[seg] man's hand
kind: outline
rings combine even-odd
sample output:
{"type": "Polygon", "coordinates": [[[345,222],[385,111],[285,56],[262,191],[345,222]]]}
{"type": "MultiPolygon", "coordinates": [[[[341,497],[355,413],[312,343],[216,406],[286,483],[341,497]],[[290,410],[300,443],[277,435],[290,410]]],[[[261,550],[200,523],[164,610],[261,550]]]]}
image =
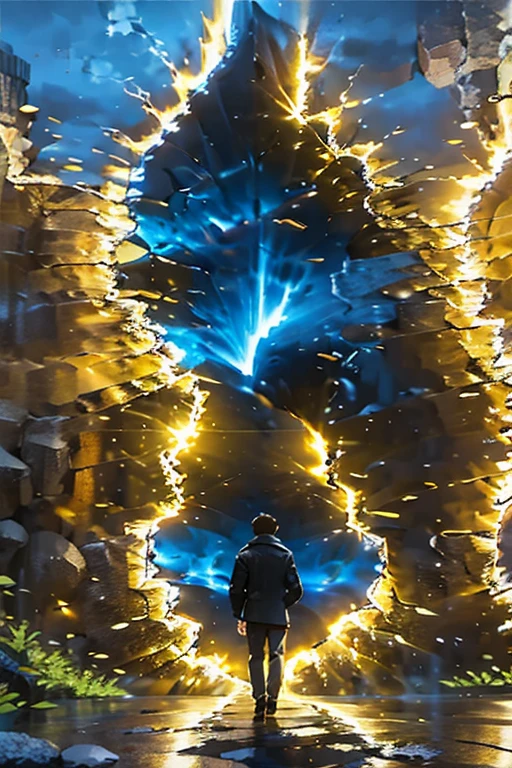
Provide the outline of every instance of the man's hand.
{"type": "Polygon", "coordinates": [[[247,634],[247,623],[246,621],[238,620],[237,627],[238,634],[242,636],[246,636],[247,634]]]}

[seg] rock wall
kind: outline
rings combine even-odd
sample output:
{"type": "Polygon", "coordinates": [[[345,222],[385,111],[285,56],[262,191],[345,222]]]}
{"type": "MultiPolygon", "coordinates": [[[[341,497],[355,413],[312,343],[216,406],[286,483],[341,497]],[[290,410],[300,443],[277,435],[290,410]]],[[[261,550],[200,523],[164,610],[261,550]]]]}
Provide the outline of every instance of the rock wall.
{"type": "Polygon", "coordinates": [[[10,45],[0,39],[0,122],[11,125],[15,125],[19,118],[18,111],[26,102],[27,92],[27,87],[30,81],[30,66],[26,61],[15,55],[10,45]]]}
{"type": "MultiPolygon", "coordinates": [[[[193,376],[178,370],[173,350],[167,347],[144,318],[143,304],[119,297],[116,290],[115,249],[125,233],[134,228],[125,208],[96,192],[40,183],[16,184],[5,181],[0,216],[2,317],[0,323],[0,552],[5,570],[17,583],[14,597],[6,599],[6,612],[18,620],[28,617],[38,629],[102,671],[123,670],[126,683],[147,675],[164,678],[166,690],[179,683],[192,666],[199,626],[175,614],[176,590],[165,581],[152,578],[151,535],[158,520],[177,511],[180,496],[177,451],[184,434],[193,435],[204,397],[193,376]]],[[[222,682],[222,675],[203,679],[202,691],[222,682]]]]}
{"type": "MultiPolygon", "coordinates": [[[[510,107],[502,106],[494,145],[488,147],[495,172],[483,175],[479,194],[469,195],[466,215],[441,220],[446,193],[439,185],[435,229],[409,180],[394,191],[379,191],[372,201],[378,217],[396,215],[395,224],[411,210],[420,221],[403,231],[404,245],[416,249],[422,263],[415,276],[390,277],[377,293],[397,301],[397,322],[387,330],[374,324],[344,330],[367,354],[354,356],[352,375],[356,381],[365,377],[364,357],[373,356],[382,386],[375,404],[352,418],[333,423],[324,433],[330,449],[330,482],[345,494],[349,526],[382,542],[382,573],[370,587],[366,607],[340,619],[325,643],[314,652],[296,660],[294,686],[298,691],[357,691],[367,689],[393,693],[436,690],[440,679],[472,671],[488,671],[492,666],[510,669],[512,597],[508,559],[499,557],[508,532],[501,527],[510,516],[512,495],[510,305],[510,193],[512,178],[509,137],[510,107]],[[364,347],[378,338],[378,344],[364,347]]],[[[509,92],[510,57],[505,57],[494,74],[500,93],[509,92]]],[[[369,248],[379,226],[371,227],[358,238],[357,249],[369,248]]],[[[351,278],[350,272],[335,280],[341,294],[351,278]]],[[[358,300],[372,296],[374,287],[369,279],[358,300]]],[[[342,388],[332,398],[333,410],[342,399],[342,388]]]]}
{"type": "Polygon", "coordinates": [[[459,102],[468,120],[477,120],[483,129],[491,136],[497,123],[497,115],[495,107],[487,102],[487,95],[497,90],[496,70],[503,56],[503,48],[511,32],[506,0],[487,0],[481,3],[463,0],[452,2],[418,4],[418,64],[425,77],[438,88],[453,86],[457,93],[459,102]]]}

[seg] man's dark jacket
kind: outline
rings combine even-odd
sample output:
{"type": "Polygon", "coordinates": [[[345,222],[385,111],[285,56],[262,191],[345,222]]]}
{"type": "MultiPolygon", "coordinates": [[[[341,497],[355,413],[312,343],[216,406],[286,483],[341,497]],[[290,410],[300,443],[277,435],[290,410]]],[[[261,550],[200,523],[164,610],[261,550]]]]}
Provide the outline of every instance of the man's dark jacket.
{"type": "Polygon", "coordinates": [[[236,618],[250,622],[284,626],[289,626],[289,617],[287,609],[302,598],[303,590],[292,553],[276,536],[264,534],[255,537],[239,551],[235,563],[229,593],[233,613],[236,618]]]}

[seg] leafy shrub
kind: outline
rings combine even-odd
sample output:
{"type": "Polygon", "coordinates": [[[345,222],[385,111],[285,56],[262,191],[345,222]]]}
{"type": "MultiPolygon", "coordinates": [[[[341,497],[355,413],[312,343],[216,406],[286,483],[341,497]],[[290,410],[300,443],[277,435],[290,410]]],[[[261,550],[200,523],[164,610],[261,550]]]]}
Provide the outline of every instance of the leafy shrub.
{"type": "MultiPolygon", "coordinates": [[[[27,701],[21,699],[19,693],[11,691],[6,683],[0,683],[0,715],[8,714],[28,706],[27,701]]],[[[44,709],[55,708],[57,705],[47,701],[41,701],[29,706],[34,709],[44,709]]]]}
{"type": "Polygon", "coordinates": [[[78,698],[88,697],[101,698],[126,695],[126,692],[117,686],[117,679],[109,679],[104,675],[99,675],[90,669],[80,670],[75,664],[68,654],[60,650],[55,650],[48,654],[38,643],[37,646],[30,649],[28,653],[29,663],[38,673],[37,685],[42,686],[49,691],[57,691],[78,698]]]}
{"type": "Polygon", "coordinates": [[[479,686],[480,687],[498,687],[508,685],[512,685],[512,669],[509,671],[502,670],[496,666],[492,666],[491,670],[493,674],[490,672],[484,671],[479,674],[469,671],[466,672],[467,677],[458,676],[454,676],[452,680],[441,680],[440,683],[450,688],[467,688],[479,686]]]}
{"type": "Polygon", "coordinates": [[[29,652],[30,649],[37,645],[36,639],[41,633],[37,631],[29,633],[29,621],[23,621],[17,626],[10,622],[6,623],[7,628],[11,635],[11,638],[0,637],[0,641],[6,645],[19,656],[29,652]]]}
{"type": "Polygon", "coordinates": [[[37,686],[43,687],[45,691],[52,692],[62,696],[98,698],[121,696],[127,693],[117,685],[117,678],[109,679],[104,675],[99,675],[91,669],[82,670],[78,668],[67,651],[60,650],[46,651],[38,639],[41,633],[36,631],[31,633],[29,621],[22,621],[18,626],[11,622],[5,623],[10,637],[0,636],[0,642],[6,646],[20,665],[19,671],[35,677],[37,686]]]}

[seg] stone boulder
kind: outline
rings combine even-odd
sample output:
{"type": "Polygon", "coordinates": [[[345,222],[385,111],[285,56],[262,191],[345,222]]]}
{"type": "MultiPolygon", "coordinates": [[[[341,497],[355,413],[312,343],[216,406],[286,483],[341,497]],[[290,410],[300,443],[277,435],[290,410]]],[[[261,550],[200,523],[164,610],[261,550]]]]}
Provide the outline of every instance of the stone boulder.
{"type": "Polygon", "coordinates": [[[503,21],[503,14],[506,4],[499,0],[486,0],[486,2],[479,3],[463,0],[462,9],[465,25],[465,42],[467,50],[466,57],[461,72],[465,74],[479,70],[492,69],[498,65],[501,59],[500,45],[505,35],[505,25],[503,21]]]}
{"type": "Polygon", "coordinates": [[[4,519],[10,517],[16,510],[20,506],[24,506],[29,504],[32,498],[32,487],[29,467],[19,459],[7,452],[4,448],[0,447],[0,519],[4,519]]]}
{"type": "Polygon", "coordinates": [[[119,760],[119,756],[111,752],[100,746],[88,744],[79,744],[63,750],[61,756],[64,766],[74,767],[78,768],[82,766],[89,768],[96,766],[111,765],[119,760]]]}
{"type": "Polygon", "coordinates": [[[5,573],[14,555],[17,551],[28,543],[29,536],[23,526],[12,520],[7,519],[0,521],[0,572],[5,573]]]}
{"type": "Polygon", "coordinates": [[[55,496],[62,493],[61,481],[69,467],[69,446],[68,441],[62,434],[64,424],[69,420],[62,417],[45,417],[37,419],[32,419],[27,423],[21,451],[22,458],[31,469],[32,473],[32,481],[36,492],[46,496],[55,496]]]}
{"type": "Polygon", "coordinates": [[[57,760],[59,756],[59,749],[51,742],[41,739],[30,737],[28,734],[8,731],[4,732],[0,731],[0,766],[5,765],[14,766],[18,765],[28,768],[30,766],[53,765],[57,765],[57,760]]]}
{"type": "Polygon", "coordinates": [[[39,531],[31,535],[27,551],[27,585],[34,595],[36,603],[41,604],[45,602],[47,597],[52,594],[61,599],[69,599],[86,574],[86,565],[85,560],[75,545],[59,534],[48,531],[39,531]]]}
{"type": "Polygon", "coordinates": [[[26,409],[2,398],[0,401],[0,446],[9,451],[14,451],[20,447],[22,438],[22,432],[24,423],[27,419],[28,413],[26,409]]]}

